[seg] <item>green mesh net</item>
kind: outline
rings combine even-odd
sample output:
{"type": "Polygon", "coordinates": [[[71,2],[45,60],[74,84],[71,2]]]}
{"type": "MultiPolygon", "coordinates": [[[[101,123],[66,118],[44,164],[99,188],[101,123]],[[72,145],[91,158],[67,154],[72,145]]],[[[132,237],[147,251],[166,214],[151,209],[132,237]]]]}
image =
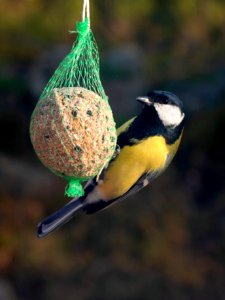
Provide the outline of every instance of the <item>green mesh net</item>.
{"type": "Polygon", "coordinates": [[[103,99],[107,100],[107,97],[102,86],[99,73],[99,55],[98,51],[97,44],[94,37],[89,25],[89,20],[87,17],[84,22],[77,22],[76,27],[76,31],[78,34],[77,38],[73,46],[71,51],[61,63],[57,69],[42,93],[41,98],[49,94],[54,88],[69,87],[73,87],[77,86],[86,88],[100,95],[103,99]]]}
{"type": "Polygon", "coordinates": [[[38,156],[44,165],[48,167],[51,171],[69,181],[65,193],[68,197],[82,196],[84,192],[81,183],[89,179],[98,174],[102,168],[111,158],[115,149],[116,143],[116,132],[115,125],[107,97],[102,86],[99,73],[99,57],[97,45],[90,27],[89,18],[85,18],[83,22],[78,22],[76,25],[77,38],[74,43],[71,51],[60,64],[47,84],[33,113],[30,126],[31,138],[35,150],[38,156]],[[87,158],[92,164],[92,172],[88,172],[88,168],[81,172],[82,166],[76,164],[75,156],[90,151],[84,144],[75,145],[68,136],[76,135],[71,127],[72,118],[76,118],[78,112],[83,115],[84,121],[77,124],[76,130],[81,142],[84,137],[88,140],[93,140],[93,134],[89,130],[92,126],[94,116],[98,116],[94,119],[97,123],[96,131],[102,140],[95,140],[95,150],[93,150],[93,154],[94,160],[90,154],[87,158]],[[83,100],[77,107],[73,99],[77,97],[83,97],[83,100]],[[96,164],[96,160],[102,160],[103,164],[96,164]],[[96,151],[96,144],[103,150],[96,151]],[[99,114],[99,110],[104,110],[104,115],[99,114]],[[40,136],[40,132],[43,132],[44,126],[44,137],[40,136]],[[61,122],[62,115],[66,115],[61,122]],[[86,103],[88,98],[90,103],[86,103]],[[63,165],[63,170],[59,167],[63,165]],[[86,108],[89,105],[91,109],[86,108]],[[58,142],[54,143],[58,138],[58,142]],[[54,104],[58,101],[57,105],[54,104]]]}

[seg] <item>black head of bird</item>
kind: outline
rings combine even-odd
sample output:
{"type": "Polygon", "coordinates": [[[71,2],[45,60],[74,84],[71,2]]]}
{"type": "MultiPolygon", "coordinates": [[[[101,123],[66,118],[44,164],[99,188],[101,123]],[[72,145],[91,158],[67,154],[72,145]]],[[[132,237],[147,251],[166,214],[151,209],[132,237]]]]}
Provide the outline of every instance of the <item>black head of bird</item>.
{"type": "Polygon", "coordinates": [[[143,113],[152,117],[153,117],[155,111],[157,115],[158,121],[160,121],[165,128],[174,129],[182,124],[184,119],[183,104],[181,100],[177,96],[170,92],[165,91],[161,91],[155,90],[157,91],[152,91],[148,93],[146,97],[139,97],[136,99],[144,104],[143,113]]]}

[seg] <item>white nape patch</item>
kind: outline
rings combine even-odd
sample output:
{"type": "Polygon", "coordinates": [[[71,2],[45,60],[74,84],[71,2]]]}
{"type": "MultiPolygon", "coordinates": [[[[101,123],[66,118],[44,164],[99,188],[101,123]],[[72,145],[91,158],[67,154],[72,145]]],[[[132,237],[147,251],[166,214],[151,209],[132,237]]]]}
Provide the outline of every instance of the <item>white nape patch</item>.
{"type": "Polygon", "coordinates": [[[181,123],[184,118],[184,113],[182,113],[179,107],[171,104],[165,104],[155,103],[154,106],[157,112],[159,117],[164,125],[165,126],[170,126],[175,127],[179,125],[181,123]]]}

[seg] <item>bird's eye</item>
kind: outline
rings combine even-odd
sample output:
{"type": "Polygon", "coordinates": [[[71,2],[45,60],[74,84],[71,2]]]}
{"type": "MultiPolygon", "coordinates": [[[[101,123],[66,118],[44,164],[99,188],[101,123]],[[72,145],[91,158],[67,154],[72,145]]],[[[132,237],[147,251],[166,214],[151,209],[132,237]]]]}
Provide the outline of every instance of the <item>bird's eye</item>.
{"type": "Polygon", "coordinates": [[[166,104],[169,104],[169,99],[168,98],[164,100],[165,105],[166,104]]]}

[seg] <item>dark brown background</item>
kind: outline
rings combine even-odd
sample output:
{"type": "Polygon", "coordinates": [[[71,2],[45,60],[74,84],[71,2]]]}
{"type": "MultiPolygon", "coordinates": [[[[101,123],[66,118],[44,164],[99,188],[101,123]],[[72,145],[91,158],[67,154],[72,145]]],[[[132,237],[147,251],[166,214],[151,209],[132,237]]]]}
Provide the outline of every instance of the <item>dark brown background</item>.
{"type": "Polygon", "coordinates": [[[61,230],[48,238],[40,240],[35,237],[36,225],[39,220],[68,201],[63,196],[65,183],[42,166],[32,149],[29,138],[29,121],[31,113],[45,84],[62,58],[68,53],[75,36],[67,33],[75,27],[75,21],[81,18],[82,0],[51,1],[37,0],[1,0],[0,85],[1,90],[0,113],[0,300],[57,300],[61,299],[132,300],[147,299],[197,300],[224,299],[225,289],[225,158],[224,134],[225,116],[225,3],[221,0],[192,0],[188,1],[170,0],[166,1],[158,0],[92,0],[92,27],[100,49],[102,80],[118,125],[140,111],[140,106],[135,100],[136,96],[145,94],[149,89],[164,89],[175,93],[184,100],[187,116],[187,122],[182,143],[175,161],[165,174],[152,185],[123,203],[92,217],[79,216],[61,230]]]}

